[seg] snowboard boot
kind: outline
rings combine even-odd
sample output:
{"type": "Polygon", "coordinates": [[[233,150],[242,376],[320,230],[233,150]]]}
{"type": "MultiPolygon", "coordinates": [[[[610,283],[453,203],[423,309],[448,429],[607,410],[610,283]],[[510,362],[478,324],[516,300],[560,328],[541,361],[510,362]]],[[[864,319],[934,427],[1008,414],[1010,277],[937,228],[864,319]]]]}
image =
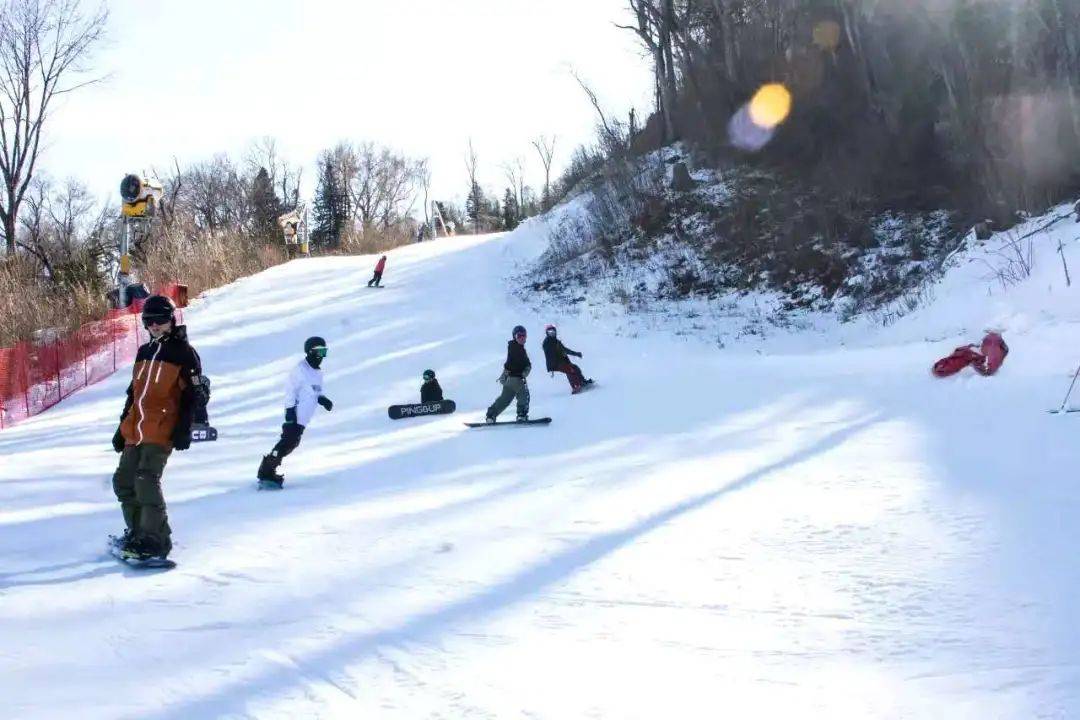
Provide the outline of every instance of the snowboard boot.
{"type": "Polygon", "coordinates": [[[518,422],[527,422],[528,420],[528,415],[526,414],[518,414],[516,418],[517,423],[518,422]]]}
{"type": "Polygon", "coordinates": [[[493,424],[496,422],[496,418],[492,416],[486,414],[485,418],[485,422],[488,424],[493,424]]]}
{"type": "Polygon", "coordinates": [[[263,457],[257,472],[257,479],[261,482],[272,483],[281,488],[285,479],[283,475],[277,473],[277,469],[280,464],[281,459],[271,454],[263,457]]]}
{"type": "Polygon", "coordinates": [[[122,551],[124,556],[142,561],[150,559],[165,559],[172,548],[163,547],[158,541],[146,536],[136,536],[126,545],[122,551]]]}
{"type": "Polygon", "coordinates": [[[122,534],[110,536],[110,540],[113,546],[122,552],[124,550],[129,546],[133,539],[134,533],[126,527],[122,534]]]}

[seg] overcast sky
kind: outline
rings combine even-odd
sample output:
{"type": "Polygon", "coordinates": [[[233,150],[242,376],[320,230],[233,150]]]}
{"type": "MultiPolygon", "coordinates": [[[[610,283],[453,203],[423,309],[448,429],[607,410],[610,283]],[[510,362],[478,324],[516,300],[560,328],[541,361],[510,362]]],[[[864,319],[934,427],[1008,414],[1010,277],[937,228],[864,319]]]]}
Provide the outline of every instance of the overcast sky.
{"type": "Polygon", "coordinates": [[[542,184],[542,170],[529,141],[540,133],[557,134],[556,166],[561,169],[574,146],[593,137],[594,112],[568,71],[572,67],[593,86],[609,110],[624,114],[632,105],[645,112],[651,100],[649,67],[631,32],[613,27],[628,20],[625,0],[111,0],[108,44],[95,55],[94,66],[113,75],[106,83],[77,92],[58,106],[46,131],[49,146],[42,167],[53,177],[77,176],[103,196],[116,193],[123,174],[155,167],[165,176],[174,155],[184,165],[225,151],[238,160],[252,138],[276,136],[288,160],[304,164],[304,195],[314,191],[314,160],[319,151],[341,140],[372,140],[431,161],[435,196],[461,200],[468,184],[463,160],[467,139],[472,138],[479,156],[482,185],[501,194],[505,184],[499,165],[519,154],[527,158],[530,185],[542,184]]]}

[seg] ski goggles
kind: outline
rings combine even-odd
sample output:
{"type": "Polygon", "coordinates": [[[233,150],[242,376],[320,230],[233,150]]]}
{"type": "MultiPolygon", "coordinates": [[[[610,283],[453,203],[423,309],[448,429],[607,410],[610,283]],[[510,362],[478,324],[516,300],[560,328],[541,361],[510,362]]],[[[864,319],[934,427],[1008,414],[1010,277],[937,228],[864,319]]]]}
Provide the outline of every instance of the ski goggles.
{"type": "Polygon", "coordinates": [[[167,324],[173,320],[171,315],[144,315],[142,317],[142,322],[145,328],[148,328],[152,325],[160,325],[167,324]]]}
{"type": "Polygon", "coordinates": [[[321,358],[326,358],[328,351],[327,347],[323,346],[317,346],[312,348],[308,352],[308,354],[321,358]]]}
{"type": "Polygon", "coordinates": [[[519,332],[514,334],[515,339],[516,338],[523,338],[527,337],[527,333],[525,332],[519,332]]]}

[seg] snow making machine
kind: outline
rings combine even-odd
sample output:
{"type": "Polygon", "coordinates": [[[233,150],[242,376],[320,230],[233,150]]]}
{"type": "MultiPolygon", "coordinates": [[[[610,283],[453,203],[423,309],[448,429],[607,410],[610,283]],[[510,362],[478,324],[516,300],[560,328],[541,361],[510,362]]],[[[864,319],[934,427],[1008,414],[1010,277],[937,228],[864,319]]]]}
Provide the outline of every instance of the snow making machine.
{"type": "Polygon", "coordinates": [[[131,252],[148,236],[163,195],[162,183],[143,175],[130,174],[124,177],[120,185],[122,226],[118,242],[118,263],[115,288],[109,293],[112,304],[117,308],[127,308],[133,300],[146,298],[149,294],[145,286],[133,276],[131,264],[131,252]]]}
{"type": "Polygon", "coordinates": [[[277,222],[283,233],[283,237],[287,253],[291,256],[300,255],[307,256],[309,252],[309,242],[307,232],[306,211],[304,206],[301,202],[296,208],[278,217],[277,222]]]}

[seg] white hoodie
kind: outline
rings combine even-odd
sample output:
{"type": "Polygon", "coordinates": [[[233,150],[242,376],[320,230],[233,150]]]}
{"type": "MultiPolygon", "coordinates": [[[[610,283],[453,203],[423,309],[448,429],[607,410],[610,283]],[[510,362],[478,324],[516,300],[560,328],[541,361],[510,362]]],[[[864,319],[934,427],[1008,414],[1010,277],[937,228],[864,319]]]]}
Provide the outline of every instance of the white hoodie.
{"type": "Polygon", "coordinates": [[[296,411],[298,424],[306,427],[312,418],[318,405],[318,397],[322,394],[323,374],[321,370],[312,368],[305,358],[290,372],[286,383],[285,396],[285,408],[295,407],[296,411]]]}

